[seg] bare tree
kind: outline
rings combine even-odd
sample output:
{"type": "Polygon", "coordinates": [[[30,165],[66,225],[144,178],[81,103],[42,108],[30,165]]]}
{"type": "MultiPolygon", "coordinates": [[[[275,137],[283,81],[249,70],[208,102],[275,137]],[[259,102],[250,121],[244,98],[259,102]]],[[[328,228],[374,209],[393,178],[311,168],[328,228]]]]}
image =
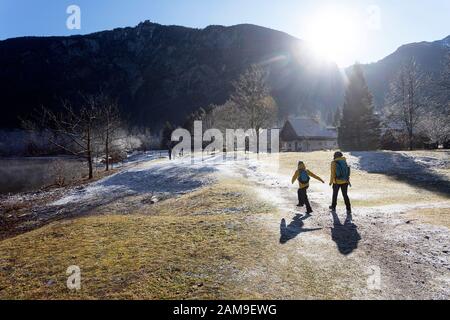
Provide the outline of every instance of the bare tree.
{"type": "Polygon", "coordinates": [[[423,115],[424,105],[424,99],[422,93],[422,89],[426,80],[425,76],[419,72],[417,64],[413,58],[410,61],[402,66],[399,72],[394,80],[391,84],[391,91],[388,99],[387,118],[399,126],[400,124],[407,133],[409,149],[413,150],[414,135],[415,135],[423,115]]]}
{"type": "Polygon", "coordinates": [[[85,158],[88,164],[89,179],[93,179],[93,164],[95,155],[96,147],[103,145],[102,150],[105,154],[106,171],[109,170],[111,147],[114,140],[118,138],[117,133],[121,125],[121,121],[117,103],[102,93],[94,95],[82,95],[83,101],[81,108],[75,111],[67,101],[62,101],[62,112],[56,113],[43,107],[41,111],[33,116],[31,120],[23,121],[25,127],[34,131],[41,130],[51,131],[49,140],[51,143],[67,153],[85,158]]]}
{"type": "Polygon", "coordinates": [[[98,110],[88,103],[85,104],[76,112],[67,101],[62,101],[61,112],[57,113],[47,108],[43,107],[38,111],[28,120],[23,120],[22,124],[25,129],[36,132],[46,131],[51,133],[48,137],[50,143],[69,154],[86,159],[88,165],[89,175],[89,179],[93,179],[93,154],[95,123],[98,116],[98,110]]]}
{"type": "MultiPolygon", "coordinates": [[[[425,136],[429,138],[432,143],[443,144],[450,139],[450,112],[441,112],[437,111],[430,111],[426,113],[419,125],[421,133],[425,136]]],[[[447,109],[448,111],[450,107],[450,103],[447,109]]]]}
{"type": "Polygon", "coordinates": [[[101,136],[102,141],[104,146],[105,160],[105,170],[109,172],[111,150],[114,141],[120,138],[119,134],[122,124],[119,110],[117,101],[109,98],[101,94],[102,95],[93,98],[93,103],[98,105],[99,115],[99,128],[101,136]]]}
{"type": "Polygon", "coordinates": [[[215,125],[217,122],[216,117],[217,119],[217,111],[216,111],[219,107],[219,106],[212,104],[208,106],[207,111],[202,121],[203,121],[203,126],[204,130],[213,129],[211,128],[216,128],[220,130],[220,128],[219,128],[215,125]]]}
{"type": "Polygon", "coordinates": [[[212,106],[205,118],[204,124],[207,129],[211,128],[215,128],[221,130],[224,134],[226,129],[232,129],[243,128],[246,126],[246,122],[239,108],[230,100],[229,100],[222,105],[212,106]]]}
{"type": "Polygon", "coordinates": [[[240,115],[245,122],[247,129],[253,129],[256,131],[257,139],[257,151],[259,154],[259,134],[261,129],[270,126],[276,121],[278,112],[276,104],[270,94],[270,90],[265,80],[266,74],[262,68],[256,65],[252,65],[237,81],[233,83],[235,90],[230,99],[232,103],[239,111],[240,115]]]}

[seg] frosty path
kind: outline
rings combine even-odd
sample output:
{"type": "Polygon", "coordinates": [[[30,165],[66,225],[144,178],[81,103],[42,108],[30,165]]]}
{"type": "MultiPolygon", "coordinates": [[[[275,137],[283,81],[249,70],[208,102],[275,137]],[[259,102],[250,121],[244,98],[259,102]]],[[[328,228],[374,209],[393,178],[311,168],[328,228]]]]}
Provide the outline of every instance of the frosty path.
{"type": "MultiPolygon", "coordinates": [[[[304,209],[297,208],[296,185],[292,186],[289,175],[272,174],[276,171],[271,163],[261,163],[249,163],[245,166],[234,166],[236,170],[240,169],[246,178],[254,182],[254,188],[262,201],[268,201],[279,209],[277,213],[264,217],[264,223],[268,229],[280,228],[280,243],[288,246],[280,247],[278,261],[285,261],[288,256],[292,257],[288,264],[278,264],[273,267],[298,268],[301,263],[300,257],[295,263],[296,253],[308,257],[327,272],[339,267],[345,259],[350,263],[344,267],[355,273],[344,281],[343,285],[357,286],[356,282],[365,280],[370,276],[372,267],[380,268],[382,278],[380,290],[369,290],[366,286],[352,298],[375,298],[379,299],[406,298],[425,298],[446,299],[450,298],[450,270],[448,248],[450,241],[450,229],[424,224],[411,223],[410,219],[401,215],[414,209],[437,208],[450,208],[450,200],[431,203],[398,204],[373,206],[369,208],[353,208],[353,223],[344,222],[346,218],[345,207],[341,204],[337,214],[333,216],[328,210],[328,206],[331,201],[331,187],[312,180],[309,195],[314,211],[313,216],[308,218],[304,216],[304,209]],[[301,253],[298,249],[304,244],[301,253]]],[[[352,157],[348,161],[354,165],[359,159],[352,157]]],[[[351,188],[349,192],[351,198],[355,194],[351,188]]],[[[265,276],[270,277],[271,271],[265,276]]],[[[356,197],[362,196],[356,192],[356,197]]]]}

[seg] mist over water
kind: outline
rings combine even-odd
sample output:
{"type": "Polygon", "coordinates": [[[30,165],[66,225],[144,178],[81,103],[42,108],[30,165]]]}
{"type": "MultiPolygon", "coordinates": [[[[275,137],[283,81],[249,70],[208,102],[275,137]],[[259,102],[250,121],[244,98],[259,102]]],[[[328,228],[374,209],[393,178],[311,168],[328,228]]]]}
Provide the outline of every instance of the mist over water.
{"type": "Polygon", "coordinates": [[[87,172],[86,167],[82,161],[68,157],[16,157],[12,158],[0,158],[0,176],[2,177],[0,183],[0,194],[24,192],[36,191],[42,188],[54,185],[57,179],[64,178],[65,183],[82,178],[87,172]]]}

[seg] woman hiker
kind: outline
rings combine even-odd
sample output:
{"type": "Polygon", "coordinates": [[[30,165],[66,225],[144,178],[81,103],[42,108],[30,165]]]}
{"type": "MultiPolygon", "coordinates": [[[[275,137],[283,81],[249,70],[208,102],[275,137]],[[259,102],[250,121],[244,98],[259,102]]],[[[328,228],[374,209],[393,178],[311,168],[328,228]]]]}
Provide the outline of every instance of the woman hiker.
{"type": "Polygon", "coordinates": [[[332,203],[329,209],[335,212],[337,204],[337,197],[340,189],[342,192],[348,215],[351,215],[351,204],[348,195],[348,190],[349,184],[351,187],[350,178],[350,168],[347,164],[346,159],[341,152],[336,152],[334,155],[334,159],[331,163],[331,169],[330,184],[333,188],[333,192],[332,203]]]}
{"type": "Polygon", "coordinates": [[[310,215],[313,211],[310,205],[307,194],[307,190],[309,187],[309,183],[310,177],[312,177],[324,183],[325,183],[321,178],[310,171],[306,169],[304,162],[300,161],[298,163],[298,167],[294,174],[292,178],[292,185],[297,179],[299,184],[298,195],[298,200],[299,202],[297,206],[302,208],[305,204],[307,210],[306,215],[310,215]]]}

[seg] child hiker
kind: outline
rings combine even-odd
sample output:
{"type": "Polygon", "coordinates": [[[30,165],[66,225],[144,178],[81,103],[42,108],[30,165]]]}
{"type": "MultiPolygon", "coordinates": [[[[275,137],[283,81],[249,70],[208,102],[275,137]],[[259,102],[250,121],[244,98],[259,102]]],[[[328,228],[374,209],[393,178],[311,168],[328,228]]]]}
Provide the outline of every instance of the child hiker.
{"type": "Polygon", "coordinates": [[[299,202],[297,206],[302,207],[305,205],[307,210],[306,214],[308,215],[312,213],[313,211],[310,205],[307,194],[307,189],[309,188],[309,184],[310,176],[324,183],[322,179],[310,171],[306,169],[305,164],[301,161],[298,162],[298,168],[295,172],[292,178],[292,185],[297,179],[299,184],[298,195],[298,200],[299,202]]]}

